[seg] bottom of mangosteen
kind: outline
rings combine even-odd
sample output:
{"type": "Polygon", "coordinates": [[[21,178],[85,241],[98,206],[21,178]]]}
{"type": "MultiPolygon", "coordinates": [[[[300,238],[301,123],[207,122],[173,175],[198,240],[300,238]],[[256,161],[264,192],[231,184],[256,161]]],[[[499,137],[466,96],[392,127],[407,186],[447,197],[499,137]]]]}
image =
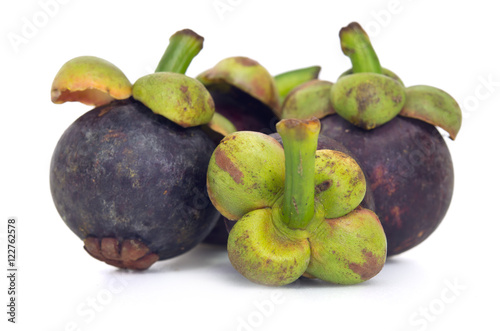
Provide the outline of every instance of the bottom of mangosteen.
{"type": "Polygon", "coordinates": [[[105,238],[99,239],[95,237],[88,237],[84,239],[84,249],[93,257],[99,260],[116,267],[137,270],[143,270],[147,269],[159,259],[158,255],[150,252],[149,248],[145,244],[138,240],[124,240],[120,243],[116,238],[105,238]]]}

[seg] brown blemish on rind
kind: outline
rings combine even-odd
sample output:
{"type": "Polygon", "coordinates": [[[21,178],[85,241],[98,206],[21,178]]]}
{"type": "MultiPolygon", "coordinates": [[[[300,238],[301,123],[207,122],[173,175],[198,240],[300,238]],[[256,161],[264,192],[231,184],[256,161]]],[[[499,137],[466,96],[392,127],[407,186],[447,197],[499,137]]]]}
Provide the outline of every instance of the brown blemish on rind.
{"type": "Polygon", "coordinates": [[[332,186],[333,182],[330,178],[329,180],[324,181],[321,183],[317,185],[316,184],[315,190],[316,194],[323,192],[327,190],[332,186]]]}
{"type": "Polygon", "coordinates": [[[150,252],[149,248],[145,244],[138,240],[123,240],[121,244],[116,238],[110,237],[100,239],[93,237],[88,237],[84,239],[84,249],[93,257],[110,265],[120,268],[138,270],[143,270],[147,269],[159,259],[158,255],[150,252]]]}
{"type": "Polygon", "coordinates": [[[404,212],[399,206],[395,206],[391,208],[390,213],[393,217],[393,220],[395,224],[398,229],[401,229],[403,225],[401,218],[401,217],[404,212]]]}
{"type": "Polygon", "coordinates": [[[381,269],[383,265],[383,261],[381,261],[381,258],[376,256],[371,252],[364,249],[362,252],[365,258],[365,262],[362,265],[354,263],[349,263],[349,267],[352,271],[360,276],[363,281],[365,281],[371,278],[377,274],[381,269]]]}
{"type": "Polygon", "coordinates": [[[378,165],[374,167],[369,181],[371,190],[374,191],[380,188],[382,190],[386,192],[389,197],[396,192],[397,188],[397,184],[392,176],[389,176],[387,168],[383,165],[378,165]]]}
{"type": "Polygon", "coordinates": [[[255,66],[260,64],[256,61],[246,57],[236,57],[235,59],[237,63],[239,63],[244,66],[255,66]]]}
{"type": "Polygon", "coordinates": [[[126,134],[122,132],[117,132],[113,130],[108,130],[108,133],[103,136],[102,141],[108,142],[111,140],[116,139],[120,139],[124,141],[126,141],[126,134]]]}
{"type": "Polygon", "coordinates": [[[215,160],[218,167],[222,170],[228,173],[231,177],[236,183],[241,184],[243,183],[242,177],[244,177],[244,175],[229,158],[220,148],[217,148],[214,153],[215,160]]]}
{"type": "Polygon", "coordinates": [[[377,95],[377,89],[372,84],[368,83],[362,83],[357,86],[357,90],[356,99],[358,107],[358,111],[361,113],[365,111],[369,107],[377,104],[380,102],[380,98],[377,95]]]}

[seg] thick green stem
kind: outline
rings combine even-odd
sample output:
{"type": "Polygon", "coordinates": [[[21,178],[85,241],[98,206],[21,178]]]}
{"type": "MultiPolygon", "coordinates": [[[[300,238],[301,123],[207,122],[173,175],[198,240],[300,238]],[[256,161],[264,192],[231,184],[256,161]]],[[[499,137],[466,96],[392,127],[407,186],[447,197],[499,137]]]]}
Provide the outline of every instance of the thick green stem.
{"type": "Polygon", "coordinates": [[[168,46],[155,71],[158,72],[171,72],[185,74],[188,67],[195,56],[200,52],[203,47],[204,38],[200,36],[193,31],[188,29],[185,29],[177,32],[170,37],[168,46]]]}
{"type": "Polygon", "coordinates": [[[342,50],[346,56],[350,58],[352,65],[353,73],[369,72],[381,74],[382,72],[382,68],[368,36],[361,26],[357,23],[353,22],[346,27],[342,28],[339,35],[340,37],[342,50]]]}
{"type": "Polygon", "coordinates": [[[304,83],[318,78],[319,73],[322,67],[319,66],[310,66],[312,67],[303,68],[290,71],[279,74],[274,77],[278,92],[281,104],[290,91],[296,87],[304,83]]]}
{"type": "Polygon", "coordinates": [[[316,118],[306,120],[288,119],[280,121],[277,125],[277,130],[282,139],[285,153],[285,188],[282,211],[283,215],[283,221],[291,228],[300,229],[304,229],[314,216],[315,209],[314,202],[315,188],[314,184],[315,168],[315,156],[320,128],[320,121],[316,118]]]}

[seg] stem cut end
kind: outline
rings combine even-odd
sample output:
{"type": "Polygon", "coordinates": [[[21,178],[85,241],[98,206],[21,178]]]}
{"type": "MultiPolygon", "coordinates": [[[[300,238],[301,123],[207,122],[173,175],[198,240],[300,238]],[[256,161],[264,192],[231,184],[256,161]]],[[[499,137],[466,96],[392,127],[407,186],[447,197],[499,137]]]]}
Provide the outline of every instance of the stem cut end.
{"type": "Polygon", "coordinates": [[[341,47],[344,54],[349,57],[352,63],[353,73],[368,72],[382,74],[382,68],[368,36],[359,23],[353,22],[341,29],[339,35],[341,42],[341,47]]]}
{"type": "Polygon", "coordinates": [[[195,56],[202,50],[203,46],[204,38],[188,28],[177,32],[172,35],[169,40],[169,44],[156,69],[155,72],[171,72],[185,74],[189,65],[195,56]]]}

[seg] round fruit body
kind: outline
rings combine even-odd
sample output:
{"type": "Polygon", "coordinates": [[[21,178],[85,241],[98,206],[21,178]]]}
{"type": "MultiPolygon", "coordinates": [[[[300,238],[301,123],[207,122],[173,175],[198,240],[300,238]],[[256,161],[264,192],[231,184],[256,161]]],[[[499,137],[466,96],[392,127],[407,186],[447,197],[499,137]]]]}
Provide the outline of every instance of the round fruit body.
{"type": "Polygon", "coordinates": [[[209,160],[216,145],[198,128],[183,128],[156,114],[139,102],[130,99],[111,103],[94,109],[81,116],[64,132],[55,149],[50,166],[50,187],[55,206],[65,223],[82,240],[89,238],[114,238],[119,243],[132,240],[139,241],[161,260],[170,258],[184,253],[202,241],[214,226],[219,214],[211,204],[206,194],[206,173],[209,160]]]}
{"type": "Polygon", "coordinates": [[[435,127],[422,121],[398,116],[389,122],[377,128],[368,131],[357,127],[337,115],[331,115],[322,119],[322,134],[342,142],[360,164],[365,174],[369,188],[373,193],[375,210],[384,228],[388,243],[388,256],[404,252],[424,241],[438,226],[444,217],[451,202],[454,184],[454,175],[451,155],[443,138],[435,127]]]}

